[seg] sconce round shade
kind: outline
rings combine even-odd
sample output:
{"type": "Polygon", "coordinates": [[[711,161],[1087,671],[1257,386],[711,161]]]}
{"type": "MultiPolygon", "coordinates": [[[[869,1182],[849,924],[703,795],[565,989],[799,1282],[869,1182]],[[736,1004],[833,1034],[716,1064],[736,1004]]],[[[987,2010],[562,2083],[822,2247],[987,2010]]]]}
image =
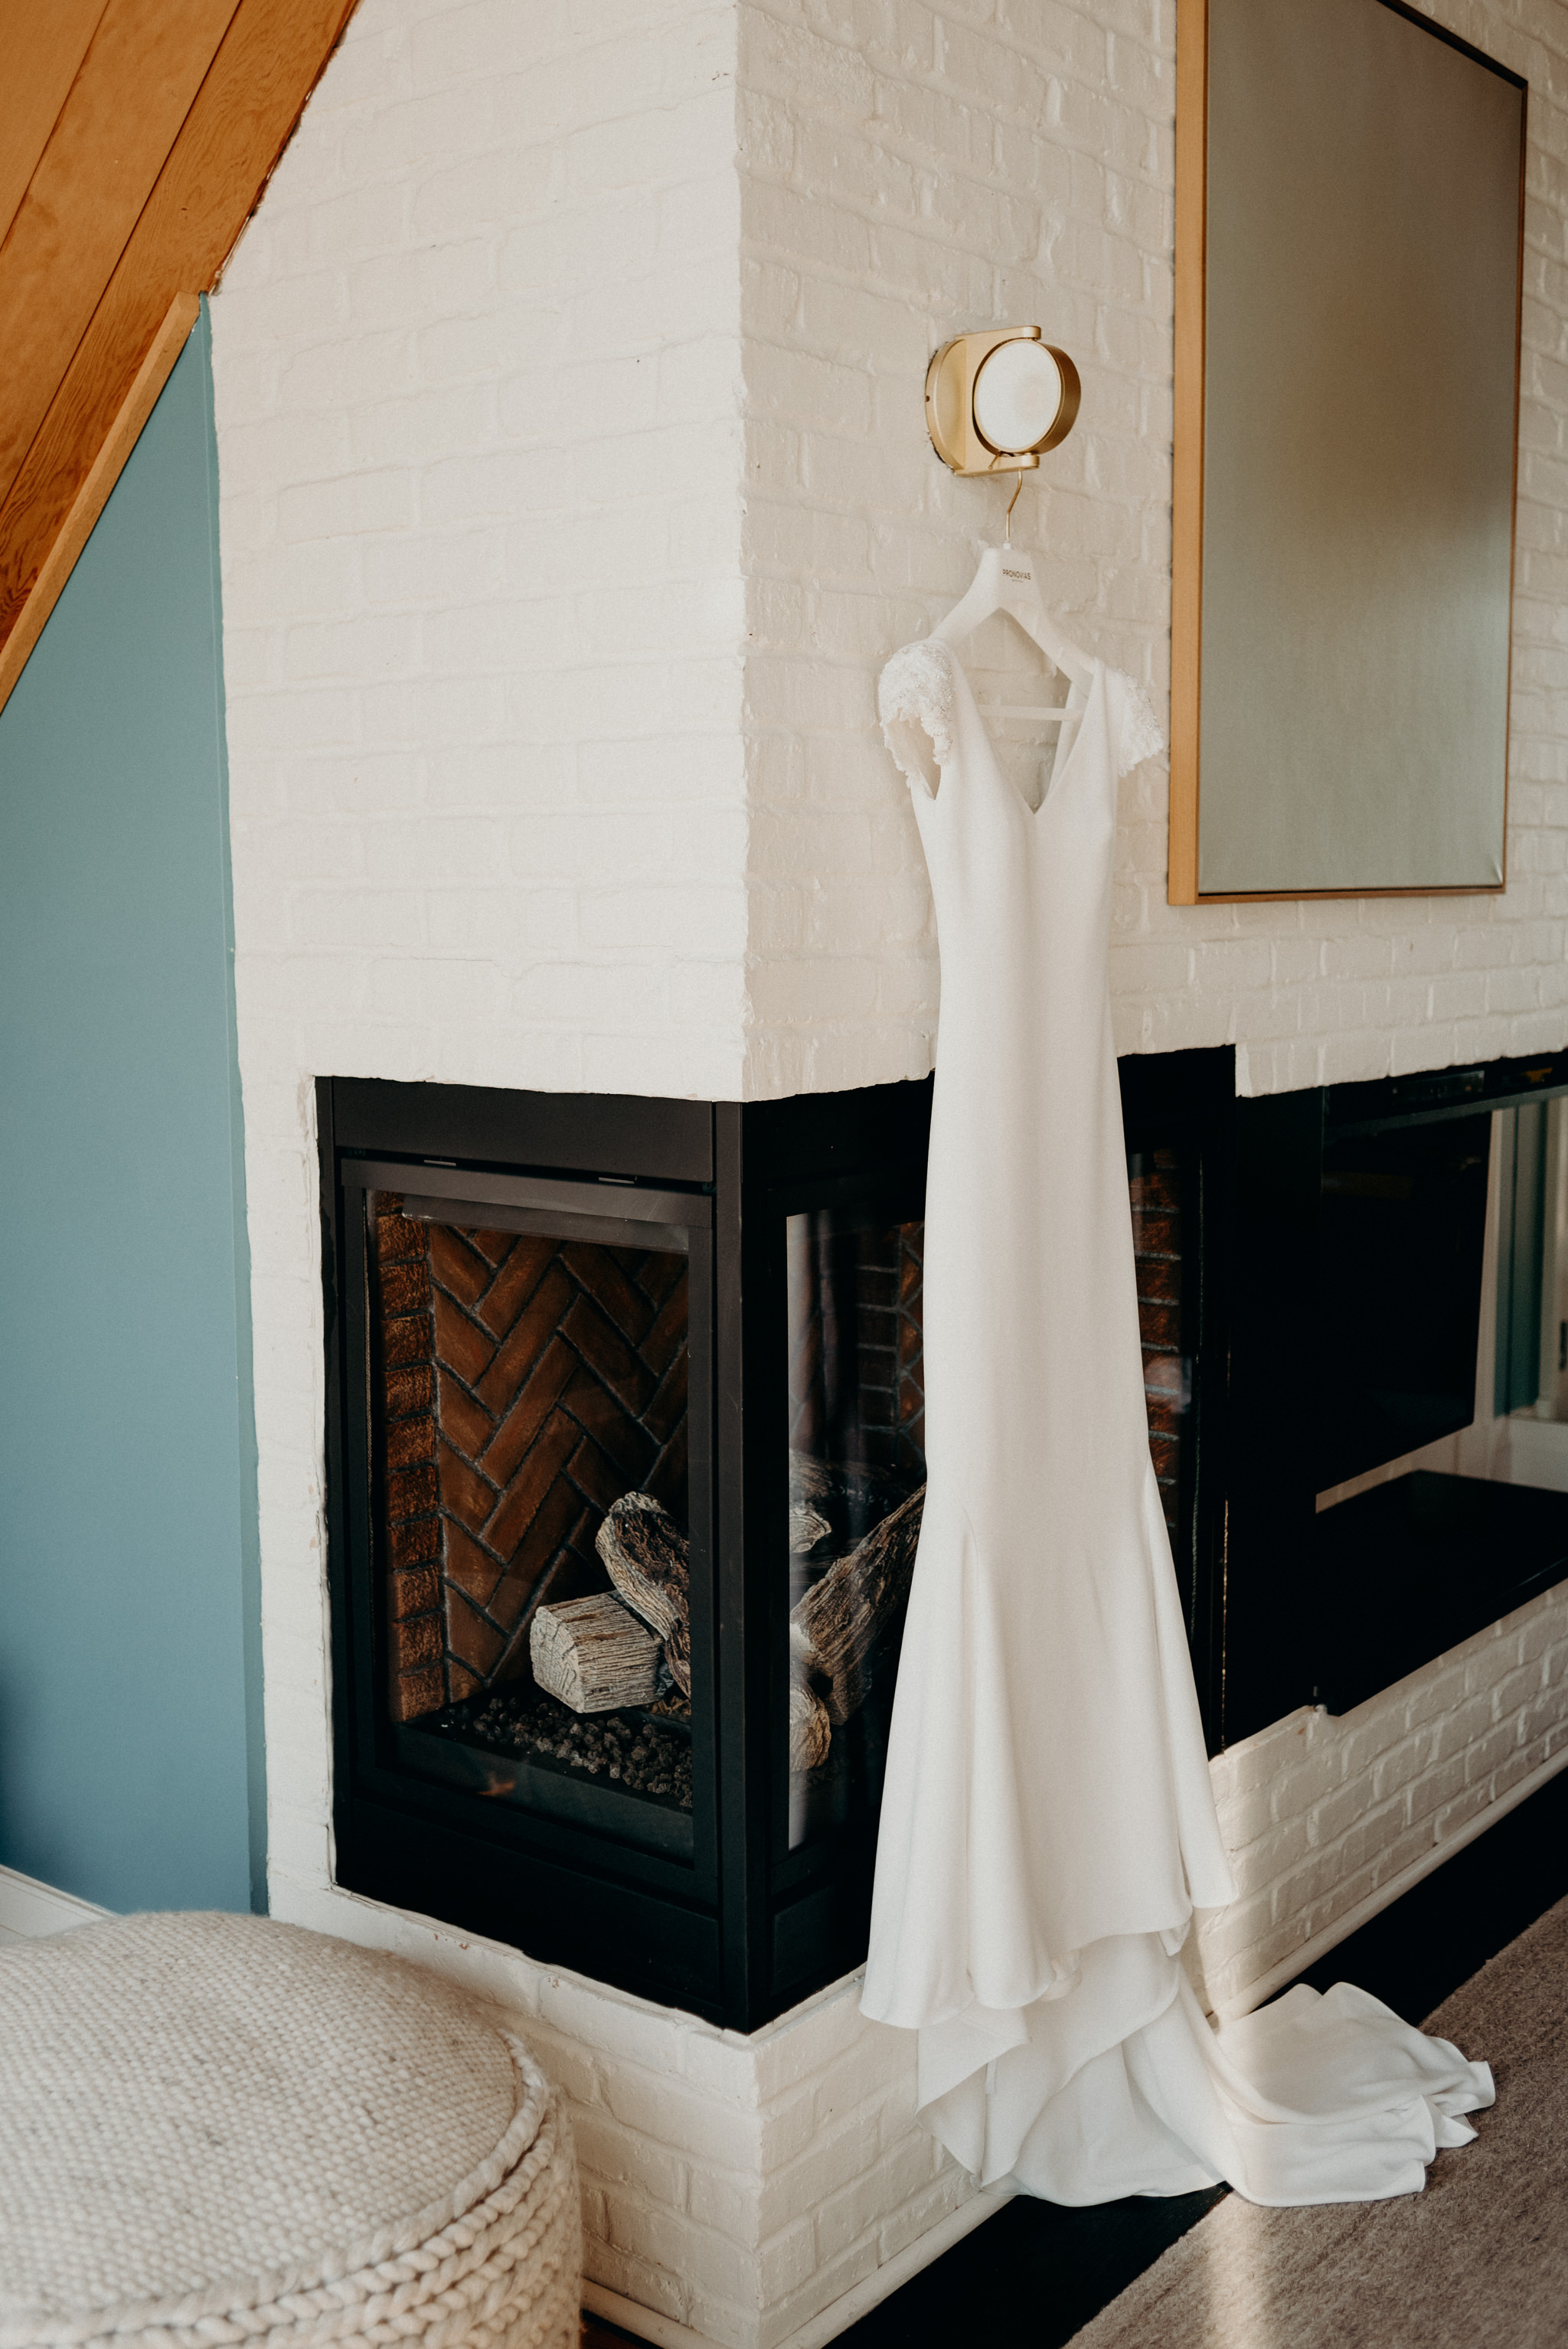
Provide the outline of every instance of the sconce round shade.
{"type": "Polygon", "coordinates": [[[968,479],[1037,469],[1041,454],[1057,446],[1070,431],[1079,408],[1081,384],[1072,359],[1062,349],[1045,344],[1037,325],[966,332],[942,345],[930,360],[925,381],[926,424],[934,450],[951,471],[968,479]]]}
{"type": "Polygon", "coordinates": [[[975,430],[985,445],[998,455],[1038,454],[1058,444],[1071,428],[1079,405],[1080,383],[1070,358],[1041,341],[1023,338],[1003,341],[984,359],[974,380],[973,410],[975,430]]]}

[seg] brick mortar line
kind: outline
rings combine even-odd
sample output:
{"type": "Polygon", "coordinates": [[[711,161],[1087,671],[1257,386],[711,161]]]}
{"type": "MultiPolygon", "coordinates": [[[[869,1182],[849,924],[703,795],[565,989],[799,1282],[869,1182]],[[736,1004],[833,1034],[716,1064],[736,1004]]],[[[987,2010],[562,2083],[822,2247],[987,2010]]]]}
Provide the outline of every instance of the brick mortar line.
{"type": "MultiPolygon", "coordinates": [[[[748,13],[789,31],[802,30],[808,38],[840,55],[866,59],[873,75],[893,86],[946,97],[951,88],[940,67],[904,66],[871,38],[861,46],[815,25],[804,25],[769,0],[744,0],[748,13]]],[[[1032,48],[1007,26],[992,21],[974,24],[946,17],[939,6],[919,11],[934,33],[952,21],[967,39],[985,42],[1009,58],[1023,59],[1045,79],[1073,87],[1092,86],[1087,71],[1042,62],[1047,53],[1032,48]]],[[[1088,11],[1074,7],[1067,12],[1109,44],[1120,41],[1132,53],[1157,58],[1173,68],[1176,44],[1103,25],[1088,11]]],[[[992,111],[980,98],[957,98],[951,102],[978,115],[992,111]]]]}
{"type": "MultiPolygon", "coordinates": [[[[1068,225],[1075,217],[1072,206],[1060,207],[1041,197],[1019,197],[1016,180],[1004,176],[1000,166],[988,166],[970,156],[956,163],[942,149],[923,147],[915,133],[902,133],[889,118],[823,107],[810,115],[813,123],[829,123],[857,135],[869,150],[915,170],[938,173],[946,186],[968,186],[1035,208],[1042,216],[1068,225]]],[[[1163,178],[1109,159],[1091,142],[1078,143],[1028,111],[1009,118],[977,101],[964,108],[975,120],[988,120],[1033,137],[1053,152],[1086,158],[1131,188],[1149,191],[1170,202],[1171,191],[1163,178]]],[[[1101,89],[1089,80],[1048,76],[1061,86],[1099,97],[1124,116],[1158,132],[1174,129],[1174,115],[1152,115],[1130,98],[1101,89]]],[[[799,170],[786,173],[758,166],[747,167],[758,182],[816,193],[810,175],[799,170]]],[[[761,92],[786,120],[799,119],[799,97],[783,85],[761,92]]],[[[1101,225],[1095,232],[1114,242],[1137,243],[1136,238],[1119,226],[1101,225]]],[[[835,206],[855,219],[867,218],[891,224],[887,214],[863,213],[852,200],[835,206]]],[[[1174,252],[1173,240],[1159,250],[1168,258],[1174,252]]],[[[1160,257],[1140,244],[1144,258],[1160,257]]]]}
{"type": "MultiPolygon", "coordinates": [[[[1089,282],[1042,275],[1037,257],[1004,263],[1006,270],[1036,275],[1043,293],[1057,285],[1073,297],[1091,291],[1097,316],[1125,318],[1170,330],[1175,314],[1171,305],[1152,313],[1147,302],[1119,297],[1106,289],[1093,289],[1089,282]]],[[[797,245],[778,243],[750,230],[742,238],[742,258],[780,262],[810,282],[866,293],[868,274],[826,260],[807,262],[797,245]]],[[[893,229],[940,254],[952,254],[954,245],[934,229],[927,234],[923,222],[872,212],[862,216],[846,205],[837,209],[865,224],[893,229]]],[[[1171,380],[1168,370],[1134,371],[1096,357],[1096,369],[1114,380],[1168,388],[1171,380]]],[[[817,200],[809,191],[789,181],[770,180],[753,170],[747,176],[753,184],[779,188],[808,203],[817,200]]],[[[913,299],[895,291],[885,291],[874,298],[906,306],[918,316],[913,299]]],[[[1108,240],[1127,244],[1147,258],[1147,249],[1130,237],[1110,239],[1107,231],[1108,240]]],[[[756,348],[764,339],[753,329],[744,334],[746,347],[756,348]]],[[[804,347],[792,342],[776,347],[793,351],[804,347]]]]}

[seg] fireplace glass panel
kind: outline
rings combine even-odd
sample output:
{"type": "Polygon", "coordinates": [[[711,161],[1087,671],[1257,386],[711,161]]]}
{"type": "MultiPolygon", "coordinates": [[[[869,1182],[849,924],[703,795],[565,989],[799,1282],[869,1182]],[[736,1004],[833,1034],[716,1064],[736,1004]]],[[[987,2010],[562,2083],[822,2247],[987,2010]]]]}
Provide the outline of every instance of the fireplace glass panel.
{"type": "Polygon", "coordinates": [[[401,1761],[428,1775],[677,1851],[689,1846],[692,1800],[687,1482],[687,1235],[675,1226],[632,1227],[605,1219],[477,1208],[381,1191],[366,1193],[378,1537],[386,1605],[386,1701],[401,1761]]]}
{"type": "MultiPolygon", "coordinates": [[[[799,1847],[789,1849],[789,1440],[824,1527],[851,1557],[923,1484],[918,1294],[930,1082],[745,1103],[332,1080],[318,1083],[329,1377],[325,1426],[333,1641],[335,1866],[339,1885],[742,2032],[754,2029],[861,1962],[897,1612],[882,1606],[857,1674],[799,1847]],[[794,1263],[797,1345],[787,1339],[789,1217],[811,1209],[794,1263]]],[[[824,1581],[837,1557],[815,1526],[793,1563],[798,1599],[824,1581]]],[[[824,1686],[851,1676],[835,1651],[824,1686]]]]}
{"type": "Polygon", "coordinates": [[[1322,1494],[1470,1425],[1475,1416],[1491,1118],[1484,1112],[1326,1141],[1322,1163],[1317,1319],[1319,1432],[1316,1485],[1322,1494]]]}
{"type": "MultiPolygon", "coordinates": [[[[849,1820],[860,1806],[880,1803],[888,1727],[925,1476],[923,1304],[923,1224],[882,1222],[827,1210],[789,1216],[787,1229],[789,1387],[789,1848],[849,1820]]],[[[1183,1330],[1183,1223],[1185,1165],[1176,1147],[1130,1149],[1128,1169],[1150,1450],[1164,1514],[1179,1555],[1182,1547],[1183,1455],[1192,1398],[1192,1365],[1183,1330]]]]}
{"type": "Polygon", "coordinates": [[[789,1452],[789,1836],[790,1849],[879,1803],[900,1643],[923,1494],[923,1223],[880,1221],[864,1211],[815,1210],[789,1216],[786,1239],[789,1452]]]}

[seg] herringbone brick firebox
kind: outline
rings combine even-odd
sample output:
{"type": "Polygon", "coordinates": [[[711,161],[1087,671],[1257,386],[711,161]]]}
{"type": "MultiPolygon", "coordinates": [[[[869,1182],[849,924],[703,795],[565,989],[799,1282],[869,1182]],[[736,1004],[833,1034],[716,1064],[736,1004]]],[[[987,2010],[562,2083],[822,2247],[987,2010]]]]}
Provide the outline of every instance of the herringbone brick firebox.
{"type": "Polygon", "coordinates": [[[632,1489],[650,1493],[683,1527],[686,1522],[687,1279],[685,1257],[663,1251],[452,1226],[405,1215],[403,1195],[384,1192],[377,1199],[375,1268],[385,1413],[387,1525],[390,1575],[389,1697],[395,1719],[409,1721],[528,1672],[529,1622],[536,1606],[604,1588],[606,1578],[593,1544],[607,1508],[632,1489]]]}

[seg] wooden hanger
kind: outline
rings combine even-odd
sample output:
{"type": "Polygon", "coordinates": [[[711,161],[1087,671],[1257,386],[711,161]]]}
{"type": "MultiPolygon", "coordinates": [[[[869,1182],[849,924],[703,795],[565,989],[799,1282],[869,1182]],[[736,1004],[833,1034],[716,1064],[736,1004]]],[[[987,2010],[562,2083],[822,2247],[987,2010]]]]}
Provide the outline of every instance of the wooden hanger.
{"type": "MultiPolygon", "coordinates": [[[[1006,543],[984,548],[974,581],[962,599],[931,633],[955,651],[965,636],[998,611],[1006,612],[1086,698],[1095,675],[1091,657],[1060,634],[1047,612],[1037,580],[1033,556],[1010,545],[1010,502],[1006,543]]],[[[987,715],[1027,719],[1038,723],[1075,724],[1083,713],[1057,707],[976,702],[987,715]]]]}

